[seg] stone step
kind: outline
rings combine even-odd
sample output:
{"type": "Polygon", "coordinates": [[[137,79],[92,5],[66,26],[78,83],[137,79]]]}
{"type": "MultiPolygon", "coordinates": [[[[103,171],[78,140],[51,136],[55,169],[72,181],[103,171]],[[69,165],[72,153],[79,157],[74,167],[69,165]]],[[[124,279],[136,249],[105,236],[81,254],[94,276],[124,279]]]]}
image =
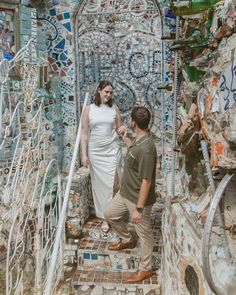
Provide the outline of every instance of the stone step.
{"type": "MultiPolygon", "coordinates": [[[[134,271],[138,269],[140,258],[139,256],[140,250],[139,240],[137,239],[137,246],[133,249],[127,249],[120,251],[109,251],[108,246],[112,243],[119,241],[118,236],[111,230],[107,233],[101,232],[101,226],[102,220],[97,218],[93,218],[85,223],[83,227],[83,231],[81,237],[78,242],[77,257],[77,269],[83,271],[103,271],[108,270],[113,271],[134,271]]],[[[161,249],[160,242],[160,229],[155,227],[154,231],[154,235],[155,239],[153,253],[153,269],[158,269],[160,266],[160,253],[161,249]]],[[[137,238],[134,228],[133,224],[127,223],[128,228],[136,238],[137,238]]]]}
{"type": "MultiPolygon", "coordinates": [[[[109,251],[108,247],[110,243],[106,241],[97,240],[84,238],[80,242],[77,252],[78,266],[77,264],[79,270],[99,270],[103,271],[109,269],[112,271],[123,271],[125,270],[134,271],[138,268],[140,260],[139,253],[139,241],[137,241],[137,246],[133,249],[127,249],[119,251],[109,251]]],[[[153,269],[158,269],[160,266],[160,246],[154,246],[153,257],[153,269]]]]}
{"type": "MultiPolygon", "coordinates": [[[[81,235],[76,239],[67,239],[66,255],[65,260],[66,261],[65,270],[68,275],[63,283],[57,291],[57,295],[120,295],[160,295],[160,288],[159,277],[161,257],[161,238],[159,216],[156,215],[156,221],[153,225],[155,241],[153,255],[153,266],[154,276],[140,283],[131,285],[126,283],[128,276],[137,270],[139,265],[139,240],[135,249],[127,249],[120,251],[108,251],[108,244],[118,241],[118,238],[111,229],[108,233],[101,232],[101,226],[102,220],[94,217],[90,218],[83,226],[81,235]]],[[[135,235],[133,224],[128,224],[129,230],[135,235]]]]}
{"type": "MultiPolygon", "coordinates": [[[[82,234],[80,236],[80,240],[85,238],[89,239],[93,239],[97,241],[105,241],[113,243],[119,241],[119,237],[115,234],[113,230],[111,229],[106,233],[101,230],[102,219],[95,218],[91,220],[88,220],[84,225],[82,230],[82,234]]],[[[155,244],[159,244],[161,239],[161,226],[155,222],[155,226],[153,223],[154,243],[155,244]]],[[[137,238],[137,236],[133,224],[128,222],[127,225],[128,230],[133,234],[133,236],[137,238]]]]}
{"type": "Polygon", "coordinates": [[[129,272],[115,272],[103,271],[105,272],[97,271],[81,271],[77,270],[72,277],[68,278],[64,284],[59,289],[56,294],[59,295],[117,295],[161,295],[161,287],[159,277],[159,273],[155,272],[154,273],[153,277],[150,278],[139,283],[131,284],[127,284],[126,280],[131,273],[129,272]]]}

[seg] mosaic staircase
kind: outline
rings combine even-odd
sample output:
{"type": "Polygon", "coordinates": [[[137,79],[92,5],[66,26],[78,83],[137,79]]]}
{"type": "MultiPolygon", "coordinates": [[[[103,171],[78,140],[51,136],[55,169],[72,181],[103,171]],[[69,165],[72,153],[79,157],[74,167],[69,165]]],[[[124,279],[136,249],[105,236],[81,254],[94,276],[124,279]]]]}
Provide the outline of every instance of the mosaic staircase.
{"type": "MultiPolygon", "coordinates": [[[[100,229],[102,221],[95,217],[90,217],[88,221],[83,226],[81,235],[79,239],[71,239],[69,248],[77,253],[74,263],[74,268],[71,268],[71,273],[68,272],[63,285],[57,293],[59,295],[78,295],[82,294],[89,295],[121,295],[125,294],[142,295],[160,295],[160,286],[159,275],[161,254],[160,251],[160,223],[161,215],[153,212],[153,224],[155,243],[153,254],[153,266],[154,276],[140,283],[134,284],[127,284],[126,280],[129,275],[137,270],[139,263],[139,242],[136,248],[129,250],[128,249],[116,252],[108,250],[108,245],[113,242],[117,241],[118,237],[111,231],[104,233],[100,229]]],[[[129,224],[130,229],[135,236],[134,228],[129,224]]]]}

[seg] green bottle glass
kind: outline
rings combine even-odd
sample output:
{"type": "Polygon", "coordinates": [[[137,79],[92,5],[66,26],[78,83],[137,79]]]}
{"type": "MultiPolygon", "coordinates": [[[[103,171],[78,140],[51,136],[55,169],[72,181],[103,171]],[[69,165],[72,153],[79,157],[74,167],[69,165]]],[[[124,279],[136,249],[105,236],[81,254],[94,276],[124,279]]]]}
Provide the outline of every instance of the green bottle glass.
{"type": "Polygon", "coordinates": [[[180,16],[189,15],[199,13],[205,11],[205,10],[213,8],[217,3],[221,1],[222,0],[207,0],[209,1],[203,0],[194,0],[184,1],[186,0],[178,1],[172,0],[171,3],[172,11],[173,15],[180,16]]]}

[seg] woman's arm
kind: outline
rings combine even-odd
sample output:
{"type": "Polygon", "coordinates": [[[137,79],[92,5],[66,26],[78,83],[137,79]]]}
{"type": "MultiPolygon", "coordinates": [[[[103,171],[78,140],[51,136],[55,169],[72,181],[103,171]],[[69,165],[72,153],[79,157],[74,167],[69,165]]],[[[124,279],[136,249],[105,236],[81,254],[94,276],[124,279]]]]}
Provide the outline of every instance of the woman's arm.
{"type": "Polygon", "coordinates": [[[116,113],[116,118],[115,122],[116,126],[116,131],[119,135],[118,129],[119,131],[119,129],[122,125],[122,124],[121,114],[119,109],[117,106],[118,105],[114,105],[116,113]]]}
{"type": "Polygon", "coordinates": [[[88,165],[87,147],[88,136],[89,126],[89,106],[86,106],[86,107],[83,113],[82,119],[81,136],[81,154],[82,160],[81,158],[82,164],[83,166],[87,167],[88,165]]]}
{"type": "Polygon", "coordinates": [[[119,110],[117,106],[115,104],[116,116],[116,131],[122,138],[125,143],[128,147],[132,144],[132,140],[128,137],[128,134],[126,126],[122,125],[121,115],[119,110]]]}
{"type": "Polygon", "coordinates": [[[116,124],[115,128],[116,126],[116,131],[119,136],[123,136],[124,133],[126,129],[127,128],[123,125],[122,124],[121,114],[119,108],[115,105],[114,105],[115,107],[116,115],[115,126],[116,124]]]}

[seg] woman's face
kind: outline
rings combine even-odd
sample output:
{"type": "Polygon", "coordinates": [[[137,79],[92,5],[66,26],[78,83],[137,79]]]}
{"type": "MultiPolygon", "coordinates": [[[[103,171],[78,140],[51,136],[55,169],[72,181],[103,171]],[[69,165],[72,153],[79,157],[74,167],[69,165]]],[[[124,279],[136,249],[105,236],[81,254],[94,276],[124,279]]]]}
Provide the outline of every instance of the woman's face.
{"type": "Polygon", "coordinates": [[[107,86],[101,90],[98,91],[100,95],[102,105],[103,104],[105,104],[112,98],[113,88],[109,85],[107,86]]]}

